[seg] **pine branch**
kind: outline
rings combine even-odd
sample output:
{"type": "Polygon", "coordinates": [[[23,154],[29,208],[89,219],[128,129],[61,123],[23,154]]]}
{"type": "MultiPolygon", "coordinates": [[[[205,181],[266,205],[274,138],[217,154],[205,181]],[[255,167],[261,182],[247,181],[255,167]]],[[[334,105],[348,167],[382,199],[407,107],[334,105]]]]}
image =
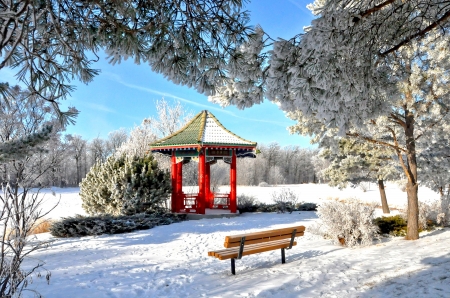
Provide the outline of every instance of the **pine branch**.
{"type": "Polygon", "coordinates": [[[437,20],[432,23],[428,26],[414,34],[410,35],[405,38],[401,42],[387,50],[383,52],[379,52],[379,55],[383,57],[388,55],[393,52],[397,51],[399,49],[403,46],[409,43],[413,40],[419,37],[424,37],[427,33],[436,28],[446,23],[450,16],[450,10],[437,20]]]}

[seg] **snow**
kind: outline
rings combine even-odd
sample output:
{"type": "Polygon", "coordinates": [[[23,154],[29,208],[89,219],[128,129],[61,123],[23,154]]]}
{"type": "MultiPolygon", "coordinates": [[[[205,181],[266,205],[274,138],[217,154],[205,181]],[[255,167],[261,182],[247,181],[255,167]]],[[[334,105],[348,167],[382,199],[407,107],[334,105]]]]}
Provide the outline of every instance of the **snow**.
{"type": "MultiPolygon", "coordinates": [[[[53,240],[51,247],[36,252],[27,262],[34,265],[39,259],[45,262],[45,268],[51,272],[50,285],[42,278],[35,278],[29,288],[37,290],[46,297],[237,297],[450,297],[450,228],[421,233],[419,241],[407,241],[400,238],[385,238],[369,247],[350,249],[332,245],[330,241],[308,233],[308,226],[318,220],[315,212],[294,212],[290,214],[262,213],[248,213],[232,218],[192,220],[142,231],[125,234],[63,239],[54,238],[47,233],[36,235],[38,239],[53,240]],[[296,225],[306,225],[305,236],[297,238],[298,245],[286,251],[286,264],[281,264],[280,250],[244,257],[236,262],[236,276],[230,274],[230,260],[222,261],[208,256],[207,251],[223,248],[224,236],[268,229],[281,228],[296,225]]],[[[342,192],[323,185],[309,185],[287,186],[302,194],[302,200],[308,202],[318,202],[329,197],[358,197],[365,200],[377,199],[377,189],[372,185],[367,193],[357,189],[347,189],[342,192]]],[[[49,216],[54,218],[80,212],[81,205],[77,188],[63,191],[60,205],[49,216]]],[[[256,195],[262,201],[270,201],[270,193],[280,187],[238,187],[238,192],[256,195]]],[[[392,205],[404,205],[407,196],[393,184],[387,186],[388,202],[392,205]]],[[[437,195],[426,189],[419,189],[421,198],[436,199],[437,195]]],[[[24,297],[31,297],[32,293],[27,291],[24,297]]]]}

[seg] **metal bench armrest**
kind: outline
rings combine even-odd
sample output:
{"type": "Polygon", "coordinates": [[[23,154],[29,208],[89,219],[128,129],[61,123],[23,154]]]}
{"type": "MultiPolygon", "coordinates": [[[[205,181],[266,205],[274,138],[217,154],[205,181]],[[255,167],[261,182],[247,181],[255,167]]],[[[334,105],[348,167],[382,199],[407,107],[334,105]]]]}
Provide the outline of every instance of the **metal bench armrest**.
{"type": "Polygon", "coordinates": [[[243,252],[244,248],[245,238],[246,238],[245,236],[241,238],[239,249],[238,255],[237,259],[241,259],[242,257],[243,252]]]}
{"type": "Polygon", "coordinates": [[[293,245],[296,234],[296,230],[297,231],[295,228],[292,232],[290,244],[289,248],[286,249],[291,249],[293,245]]]}

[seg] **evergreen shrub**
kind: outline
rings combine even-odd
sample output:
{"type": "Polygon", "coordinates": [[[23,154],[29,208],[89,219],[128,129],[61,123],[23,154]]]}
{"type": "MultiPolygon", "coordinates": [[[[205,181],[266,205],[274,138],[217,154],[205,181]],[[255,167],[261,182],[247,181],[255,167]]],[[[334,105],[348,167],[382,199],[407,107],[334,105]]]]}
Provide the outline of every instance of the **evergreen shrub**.
{"type": "Polygon", "coordinates": [[[380,217],[376,218],[374,222],[379,228],[379,233],[382,234],[389,234],[393,236],[406,236],[406,232],[407,224],[406,220],[400,215],[395,215],[397,216],[380,217]]]}
{"type": "Polygon", "coordinates": [[[278,208],[276,204],[272,204],[260,203],[256,211],[259,212],[278,212],[278,208]]]}
{"type": "Polygon", "coordinates": [[[150,155],[144,157],[130,156],[123,155],[119,157],[110,156],[104,163],[99,162],[94,165],[80,184],[80,196],[83,202],[82,207],[90,215],[106,214],[117,215],[130,215],[156,209],[162,206],[169,195],[171,191],[170,173],[167,171],[159,169],[156,160],[150,155]]]}
{"type": "Polygon", "coordinates": [[[254,212],[258,209],[259,203],[254,196],[253,196],[242,194],[237,197],[237,208],[239,211],[239,213],[250,212],[254,212]]]}
{"type": "Polygon", "coordinates": [[[143,213],[132,215],[122,215],[118,216],[108,215],[91,216],[87,217],[79,215],[75,217],[63,218],[64,219],[52,223],[50,230],[51,235],[64,238],[71,237],[77,237],[98,235],[105,234],[116,234],[130,232],[137,230],[141,230],[153,228],[154,226],[165,225],[182,221],[186,219],[186,215],[176,215],[162,211],[149,214],[143,213]]]}
{"type": "Polygon", "coordinates": [[[302,202],[302,203],[297,204],[296,210],[299,211],[317,211],[317,204],[313,203],[302,202]]]}

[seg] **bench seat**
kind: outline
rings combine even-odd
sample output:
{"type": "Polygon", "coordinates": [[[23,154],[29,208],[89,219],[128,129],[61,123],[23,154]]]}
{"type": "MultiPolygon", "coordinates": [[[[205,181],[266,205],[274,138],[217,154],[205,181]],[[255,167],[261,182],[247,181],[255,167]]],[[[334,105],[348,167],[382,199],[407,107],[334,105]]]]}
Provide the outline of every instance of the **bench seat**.
{"type": "MultiPolygon", "coordinates": [[[[274,250],[276,249],[289,248],[290,244],[290,240],[278,240],[276,241],[272,241],[268,243],[261,243],[249,245],[245,245],[242,254],[244,256],[264,252],[274,250]]],[[[237,258],[239,253],[239,247],[234,247],[227,249],[221,250],[208,252],[208,256],[214,256],[220,260],[224,260],[232,258],[237,258]]],[[[294,240],[293,245],[295,245],[298,243],[294,240]]]]}

